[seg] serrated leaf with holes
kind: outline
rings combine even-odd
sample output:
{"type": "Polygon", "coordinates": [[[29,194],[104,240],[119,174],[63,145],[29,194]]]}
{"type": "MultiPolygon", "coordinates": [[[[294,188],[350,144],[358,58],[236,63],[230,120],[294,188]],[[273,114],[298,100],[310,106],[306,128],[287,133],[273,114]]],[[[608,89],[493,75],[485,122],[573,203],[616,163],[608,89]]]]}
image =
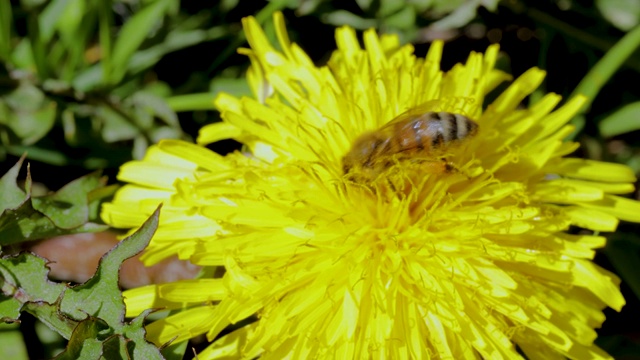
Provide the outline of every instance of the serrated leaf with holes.
{"type": "Polygon", "coordinates": [[[66,292],[61,302],[61,310],[78,320],[84,319],[87,314],[93,316],[101,318],[111,324],[122,322],[125,314],[123,302],[118,284],[119,277],[118,273],[120,265],[127,259],[141,252],[147,245],[157,226],[158,209],[155,214],[135,233],[121,242],[101,258],[96,272],[93,277],[83,284],[72,287],[66,292]]]}
{"type": "MultiPolygon", "coordinates": [[[[32,254],[26,253],[21,254],[0,259],[0,317],[5,322],[17,320],[24,304],[29,303],[45,303],[52,304],[56,302],[60,295],[65,290],[65,285],[52,282],[48,280],[48,268],[46,268],[46,260],[32,254]]],[[[63,330],[59,332],[64,336],[63,330]]],[[[75,324],[73,324],[69,330],[69,332],[75,324]]]]}
{"type": "Polygon", "coordinates": [[[160,207],[137,232],[125,239],[101,258],[97,271],[93,277],[83,284],[71,287],[49,281],[45,259],[29,253],[25,253],[0,259],[0,318],[6,322],[18,320],[20,312],[27,311],[39,319],[53,330],[70,340],[66,349],[56,359],[91,359],[108,358],[163,359],[160,351],[152,344],[145,340],[144,320],[151,310],[143,313],[129,323],[124,322],[125,307],[118,284],[120,266],[125,260],[138,254],[147,246],[157,227],[160,207]],[[129,346],[132,341],[136,346],[129,346]]]}

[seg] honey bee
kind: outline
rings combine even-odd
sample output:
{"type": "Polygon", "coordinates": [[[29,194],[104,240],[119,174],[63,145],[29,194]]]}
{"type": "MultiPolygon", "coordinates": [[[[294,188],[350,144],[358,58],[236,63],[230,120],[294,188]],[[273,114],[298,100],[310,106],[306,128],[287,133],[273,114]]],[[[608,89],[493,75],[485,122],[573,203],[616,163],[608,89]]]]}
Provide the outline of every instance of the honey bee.
{"type": "Polygon", "coordinates": [[[354,142],[350,150],[342,159],[343,171],[348,174],[357,168],[361,170],[359,174],[370,180],[375,178],[398,161],[409,160],[415,160],[423,163],[425,170],[431,173],[443,173],[451,170],[451,166],[442,158],[447,149],[453,144],[472,137],[477,133],[478,124],[466,116],[448,112],[427,111],[422,108],[414,108],[393,119],[376,131],[365,133],[354,142]]]}

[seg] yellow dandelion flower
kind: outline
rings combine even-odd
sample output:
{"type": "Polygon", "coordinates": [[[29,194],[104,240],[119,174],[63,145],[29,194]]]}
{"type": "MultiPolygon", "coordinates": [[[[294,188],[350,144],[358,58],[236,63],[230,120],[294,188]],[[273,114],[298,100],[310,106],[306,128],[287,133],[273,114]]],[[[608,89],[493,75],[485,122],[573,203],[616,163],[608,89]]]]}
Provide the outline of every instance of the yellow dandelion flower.
{"type": "MultiPolygon", "coordinates": [[[[123,165],[118,178],[127,183],[103,209],[103,219],[116,227],[135,228],[163,201],[160,226],[143,259],[150,265],[174,253],[198,265],[225,268],[224,275],[134,289],[125,293],[129,315],[158,306],[181,310],[148,326],[148,338],[159,344],[205,334],[213,342],[198,358],[292,358],[485,359],[544,358],[604,359],[610,357],[593,343],[606,306],[619,310],[624,304],[616,276],[592,263],[595,249],[606,244],[602,236],[569,234],[565,231],[572,225],[595,231],[614,231],[619,220],[640,222],[640,203],[616,195],[633,191],[634,174],[626,166],[564,157],[578,148],[576,143],[563,141],[572,130],[568,122],[586,100],[577,97],[556,109],[561,97],[550,93],[528,107],[520,107],[526,97],[540,85],[546,73],[533,68],[518,78],[488,106],[482,107],[485,95],[511,76],[494,69],[499,47],[491,46],[484,54],[472,53],[466,62],[444,73],[439,67],[443,44],[434,42],[425,58],[416,58],[410,45],[399,46],[397,36],[377,36],[373,30],[366,31],[362,48],[353,29],[344,26],[336,31],[337,49],[326,66],[316,67],[302,49],[288,40],[282,14],[274,16],[280,51],[272,46],[253,17],[243,20],[250,48],[240,50],[253,61],[247,77],[256,98],[220,95],[215,102],[225,121],[202,128],[198,145],[180,141],[164,141],[150,149],[144,159],[123,165]],[[478,125],[477,133],[443,147],[437,156],[418,150],[399,157],[408,144],[385,149],[388,159],[373,166],[359,164],[345,173],[343,159],[356,140],[416,106],[423,112],[445,112],[466,118],[478,125]],[[246,144],[246,152],[219,156],[201,145],[230,137],[246,144]]],[[[440,139],[412,139],[435,145],[440,139]]]]}

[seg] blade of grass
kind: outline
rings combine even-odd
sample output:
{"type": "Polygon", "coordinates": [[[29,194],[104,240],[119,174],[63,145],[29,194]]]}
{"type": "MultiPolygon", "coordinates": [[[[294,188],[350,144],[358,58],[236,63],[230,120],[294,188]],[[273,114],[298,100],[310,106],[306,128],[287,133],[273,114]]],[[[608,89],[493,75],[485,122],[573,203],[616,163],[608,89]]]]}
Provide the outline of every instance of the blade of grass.
{"type": "Polygon", "coordinates": [[[193,94],[173,96],[166,99],[166,103],[173,111],[178,112],[183,111],[206,110],[215,110],[215,107],[213,101],[216,95],[212,93],[201,93],[199,94],[193,94]]]}
{"type": "Polygon", "coordinates": [[[98,8],[99,34],[99,38],[101,54],[102,78],[102,82],[105,83],[109,82],[111,71],[112,73],[112,52],[111,29],[113,22],[113,13],[111,9],[111,0],[98,1],[98,8]]]}
{"type": "Polygon", "coordinates": [[[112,58],[111,56],[112,66],[112,71],[109,73],[105,73],[105,78],[109,84],[116,84],[120,82],[125,75],[128,67],[128,63],[130,59],[146,38],[153,27],[157,24],[174,0],[158,0],[146,6],[127,21],[122,27],[114,44],[112,58]]]}
{"type": "MultiPolygon", "coordinates": [[[[71,33],[69,28],[60,28],[61,39],[66,43],[69,50],[69,56],[62,73],[62,77],[66,82],[74,83],[76,78],[86,69],[87,63],[85,56],[85,50],[89,41],[86,39],[92,39],[95,34],[96,27],[99,27],[99,12],[94,10],[93,7],[84,12],[75,32],[71,33]]],[[[99,85],[102,78],[100,73],[95,84],[99,85]]],[[[99,62],[96,67],[103,66],[99,62]]]]}
{"type": "Polygon", "coordinates": [[[40,161],[51,164],[59,166],[64,166],[69,164],[69,161],[66,155],[62,152],[33,146],[13,145],[6,147],[6,152],[15,156],[19,156],[27,152],[30,160],[36,161],[40,161]]]}
{"type": "MultiPolygon", "coordinates": [[[[592,102],[602,88],[612,76],[640,45],[640,25],[627,34],[613,46],[587,74],[573,91],[569,98],[572,98],[578,95],[583,95],[587,97],[587,101],[578,115],[584,114],[589,108],[592,102]]],[[[581,130],[585,123],[572,121],[577,127],[573,134],[568,137],[572,140],[581,130]]]]}
{"type": "Polygon", "coordinates": [[[3,61],[7,61],[10,59],[11,49],[11,34],[13,26],[13,22],[11,5],[10,0],[0,0],[0,57],[3,61]]]}
{"type": "MultiPolygon", "coordinates": [[[[126,65],[127,67],[126,73],[130,75],[134,75],[152,66],[159,61],[161,57],[171,52],[195,45],[201,42],[218,39],[228,34],[227,28],[223,26],[218,26],[205,30],[173,31],[164,42],[150,47],[146,49],[137,51],[133,54],[126,65]]],[[[88,91],[99,86],[99,64],[95,64],[79,72],[75,77],[73,84],[76,89],[83,91],[88,91]]]]}
{"type": "MultiPolygon", "coordinates": [[[[90,6],[89,4],[83,5],[73,4],[75,5],[64,14],[63,23],[59,27],[60,37],[61,41],[65,43],[68,53],[68,59],[62,64],[64,65],[60,72],[62,79],[70,83],[72,82],[78,71],[80,66],[84,64],[85,60],[84,54],[88,38],[92,37],[95,33],[95,28],[98,21],[99,11],[92,11],[85,12],[85,6],[90,6]]],[[[85,4],[83,1],[79,4],[85,4]]]]}
{"type": "Polygon", "coordinates": [[[608,116],[598,124],[601,136],[610,137],[626,133],[640,129],[640,119],[637,114],[640,114],[640,102],[633,102],[635,103],[628,104],[618,109],[613,113],[608,116]]]}
{"type": "Polygon", "coordinates": [[[65,10],[68,4],[68,0],[53,0],[44,8],[39,17],[39,25],[41,30],[42,38],[44,42],[49,42],[52,38],[57,24],[65,10]]]}
{"type": "Polygon", "coordinates": [[[41,80],[49,78],[49,74],[46,54],[39,23],[39,14],[36,9],[32,9],[28,12],[27,19],[27,31],[34,63],[38,74],[41,80]]]}

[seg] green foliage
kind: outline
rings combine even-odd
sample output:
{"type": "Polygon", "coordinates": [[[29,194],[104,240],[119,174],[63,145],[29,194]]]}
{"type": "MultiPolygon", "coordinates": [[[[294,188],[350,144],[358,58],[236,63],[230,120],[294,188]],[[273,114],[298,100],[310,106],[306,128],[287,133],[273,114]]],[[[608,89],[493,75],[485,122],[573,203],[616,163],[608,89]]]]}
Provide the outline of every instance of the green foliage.
{"type": "MultiPolygon", "coordinates": [[[[133,16],[122,27],[116,40],[113,47],[113,52],[109,62],[103,61],[103,78],[107,84],[116,84],[121,81],[128,69],[127,65],[133,54],[141,45],[148,34],[156,24],[157,19],[161,18],[169,8],[174,1],[172,0],[158,0],[147,5],[133,16]]],[[[109,19],[104,19],[105,22],[110,23],[109,19]]],[[[100,14],[110,14],[108,12],[100,14]]],[[[105,51],[108,48],[104,47],[105,51]]]]}
{"type": "MultiPolygon", "coordinates": [[[[124,305],[118,286],[118,270],[123,261],[142,251],[150,240],[157,226],[158,212],[136,233],[122,242],[103,257],[95,275],[84,284],[73,287],[48,281],[47,260],[28,253],[0,258],[0,318],[5,322],[17,321],[22,311],[27,311],[70,342],[68,348],[58,358],[113,358],[116,354],[123,358],[128,354],[138,358],[161,358],[158,349],[144,340],[143,321],[148,312],[129,323],[124,323],[124,305]],[[134,341],[135,347],[127,346],[134,341]]],[[[96,172],[73,181],[55,193],[38,197],[32,196],[30,175],[27,167],[26,192],[19,187],[16,180],[23,162],[21,158],[0,180],[0,191],[3,195],[0,199],[0,244],[5,245],[64,234],[103,230],[107,227],[90,221],[97,218],[98,200],[112,193],[113,188],[104,188],[104,179],[96,172]]],[[[0,333],[0,342],[7,340],[0,333]]]]}
{"type": "Polygon", "coordinates": [[[31,193],[31,178],[27,169],[26,192],[17,185],[17,177],[24,159],[20,159],[0,180],[0,190],[3,195],[0,199],[0,245],[6,245],[24,241],[33,240],[65,234],[99,231],[106,230],[106,226],[93,222],[98,216],[98,201],[111,193],[115,188],[104,188],[105,179],[101,179],[100,173],[94,173],[78,179],[70,183],[55,193],[39,197],[33,197],[31,193]]]}
{"type": "MultiPolygon", "coordinates": [[[[599,92],[613,75],[627,59],[640,45],[640,26],[633,31],[627,34],[607,52],[603,58],[595,64],[589,72],[581,81],[573,92],[571,96],[582,95],[586,96],[588,100],[582,111],[586,111],[599,92]]],[[[585,124],[578,118],[583,114],[579,114],[573,122],[576,127],[579,132],[585,124]]]]}
{"type": "Polygon", "coordinates": [[[618,109],[613,113],[606,117],[605,119],[598,123],[600,134],[605,137],[611,137],[627,133],[633,131],[640,130],[640,102],[633,102],[635,103],[628,104],[618,109]]]}
{"type": "Polygon", "coordinates": [[[310,0],[308,1],[290,1],[288,6],[295,9],[299,15],[312,15],[319,16],[325,23],[337,26],[346,25],[362,30],[370,28],[378,28],[388,32],[398,33],[406,42],[414,42],[421,39],[420,31],[427,26],[435,30],[444,31],[458,29],[470,23],[476,17],[478,8],[483,7],[491,11],[496,11],[499,0],[477,0],[473,1],[461,0],[451,0],[447,1],[437,0],[356,0],[357,9],[343,9],[338,2],[327,0],[310,0]]]}
{"type": "Polygon", "coordinates": [[[118,270],[123,261],[141,252],[149,242],[157,227],[159,212],[159,208],[146,223],[135,233],[121,242],[113,249],[102,257],[95,275],[85,283],[77,286],[70,286],[49,281],[47,277],[48,271],[45,260],[29,253],[25,253],[0,259],[0,280],[2,284],[0,298],[0,315],[5,322],[19,319],[21,312],[26,311],[40,320],[53,330],[69,341],[66,349],[55,358],[60,359],[86,359],[115,358],[162,359],[158,349],[144,339],[145,332],[143,326],[144,320],[150,311],[146,311],[130,322],[124,322],[125,307],[118,285],[118,270]]]}
{"type": "Polygon", "coordinates": [[[347,25],[358,28],[363,25],[370,24],[374,26],[378,24],[400,29],[417,25],[417,17],[424,17],[418,14],[424,14],[443,23],[450,21],[447,16],[455,12],[463,14],[467,20],[457,25],[459,27],[465,25],[475,17],[477,8],[481,6],[494,10],[497,6],[498,1],[494,0],[486,1],[473,1],[455,0],[451,1],[431,0],[382,0],[378,1],[368,0],[356,0],[357,6],[362,15],[347,10],[339,9],[339,5],[334,2],[326,0],[312,0],[304,2],[291,1],[290,6],[297,8],[299,14],[304,15],[321,12],[321,7],[327,3],[333,3],[334,7],[327,7],[326,18],[330,23],[341,18],[353,21],[353,23],[335,22],[336,25],[347,25]],[[395,22],[394,18],[404,17],[398,14],[411,14],[411,18],[407,17],[405,23],[395,22]]]}
{"type": "Polygon", "coordinates": [[[203,29],[202,16],[185,17],[177,12],[178,4],[177,0],[160,0],[132,3],[135,9],[123,26],[115,28],[116,19],[112,7],[116,2],[106,1],[88,2],[73,0],[55,0],[48,2],[22,2],[20,8],[11,6],[9,0],[0,0],[0,56],[4,66],[0,68],[0,79],[4,85],[0,97],[0,159],[8,154],[18,156],[25,152],[33,159],[56,165],[78,164],[86,168],[116,167],[133,156],[143,154],[147,146],[163,138],[188,138],[179,125],[175,112],[166,105],[165,98],[171,95],[171,89],[160,82],[145,81],[150,69],[168,53],[206,41],[217,39],[227,34],[227,28],[217,27],[203,29]],[[61,151],[52,134],[64,134],[63,141],[72,148],[90,150],[90,157],[77,158],[61,151]],[[24,36],[18,35],[18,25],[24,21],[28,29],[24,36]],[[134,142],[134,148],[117,146],[124,142],[134,142]]]}
{"type": "Polygon", "coordinates": [[[0,358],[4,359],[21,360],[28,360],[28,355],[26,347],[24,343],[22,334],[19,330],[17,324],[0,324],[0,358]]]}
{"type": "Polygon", "coordinates": [[[640,22],[640,2],[633,0],[596,0],[596,5],[603,16],[605,18],[615,26],[621,30],[628,31],[637,26],[640,22]]]}

